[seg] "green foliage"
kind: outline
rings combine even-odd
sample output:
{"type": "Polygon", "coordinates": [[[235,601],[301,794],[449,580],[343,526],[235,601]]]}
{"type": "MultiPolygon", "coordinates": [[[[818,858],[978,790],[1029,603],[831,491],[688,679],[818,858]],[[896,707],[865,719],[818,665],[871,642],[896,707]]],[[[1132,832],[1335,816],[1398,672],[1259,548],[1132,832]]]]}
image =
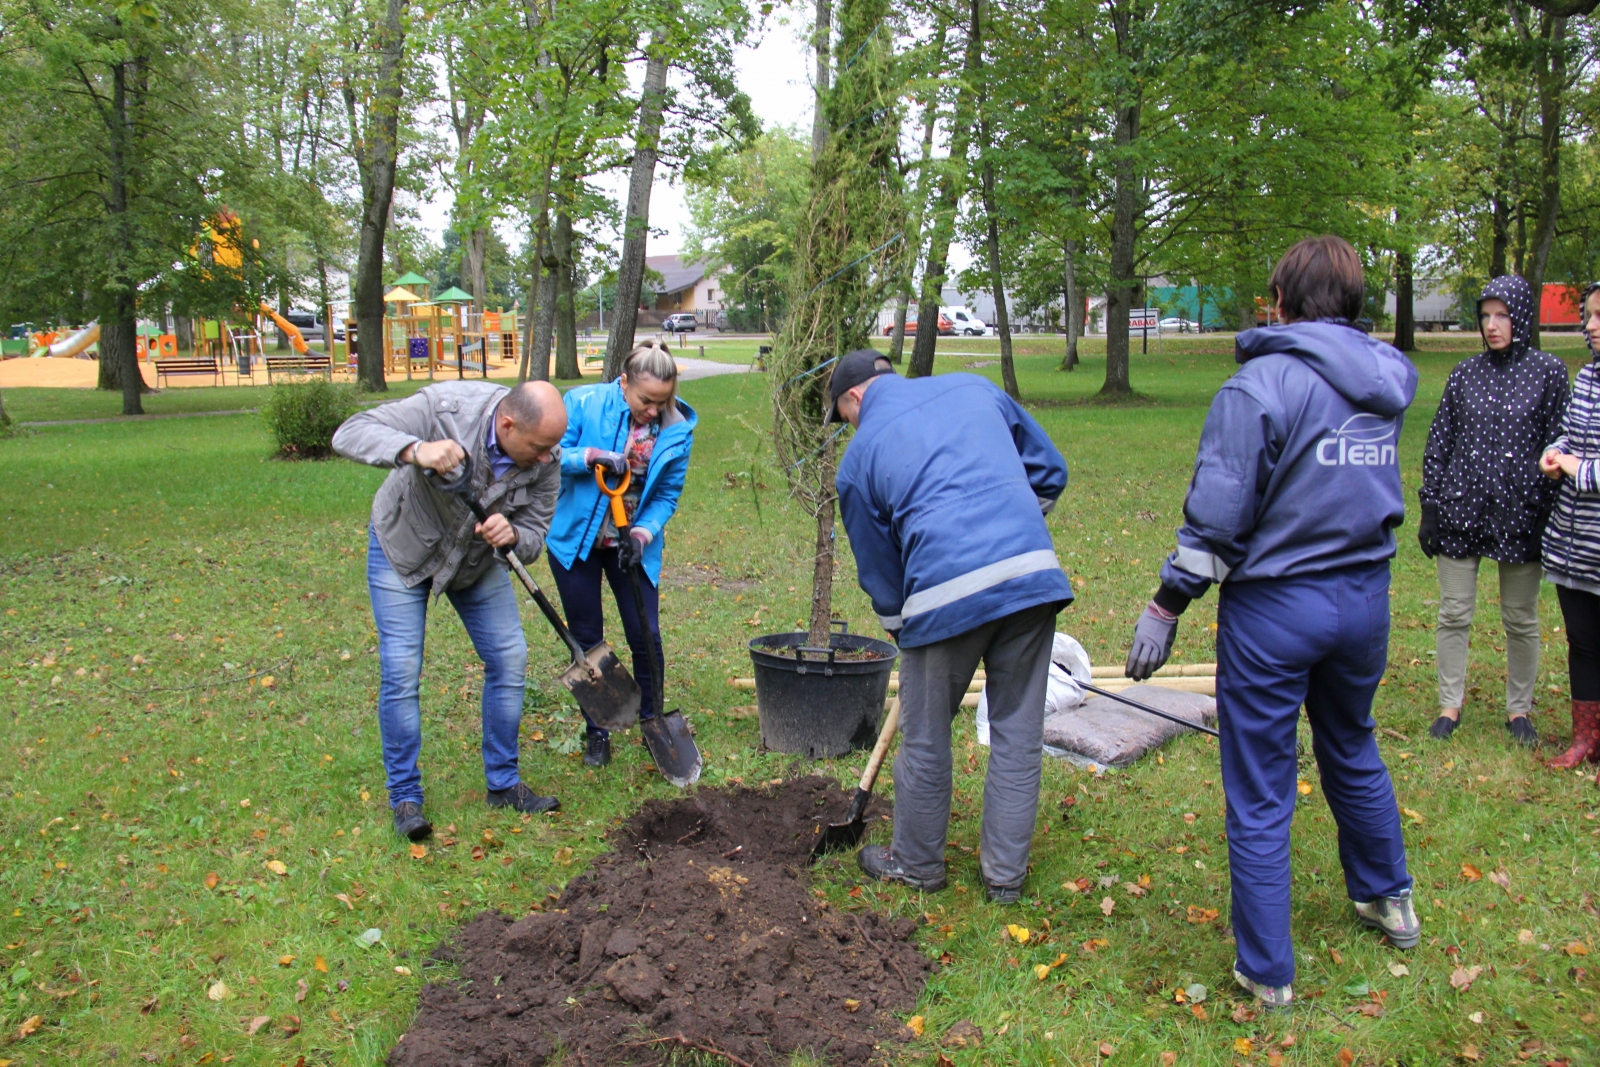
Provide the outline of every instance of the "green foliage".
{"type": "Polygon", "coordinates": [[[302,383],[285,383],[274,386],[261,411],[263,421],[277,443],[279,456],[291,459],[318,459],[332,456],[332,438],[339,425],[360,407],[359,395],[353,386],[314,378],[302,383]]]}

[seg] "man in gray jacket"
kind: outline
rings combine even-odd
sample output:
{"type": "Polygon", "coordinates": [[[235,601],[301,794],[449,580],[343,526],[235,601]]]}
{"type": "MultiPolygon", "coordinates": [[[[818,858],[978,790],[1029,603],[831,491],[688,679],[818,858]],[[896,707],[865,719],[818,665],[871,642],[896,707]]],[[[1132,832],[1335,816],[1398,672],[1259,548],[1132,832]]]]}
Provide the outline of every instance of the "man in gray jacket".
{"type": "Polygon", "coordinates": [[[494,561],[495,549],[513,550],[524,563],[532,563],[543,547],[560,488],[559,443],[568,422],[559,392],[547,382],[530,382],[512,389],[484,382],[448,382],[426,387],[410,397],[357,413],[339,427],[332,442],[339,455],[374,466],[393,468],[374,498],[369,536],[368,582],[379,641],[380,677],[378,712],[389,796],[397,833],[414,841],[428,837],[432,829],[421,809],[419,685],[429,593],[449,596],[485,666],[482,700],[482,748],[489,805],[536,813],[558,809],[557,798],[537,795],[519,779],[517,739],[523,702],[527,649],[517,602],[505,569],[494,561]],[[489,515],[480,525],[462,495],[475,497],[489,515]],[[470,487],[454,486],[459,478],[471,478],[470,487]]]}

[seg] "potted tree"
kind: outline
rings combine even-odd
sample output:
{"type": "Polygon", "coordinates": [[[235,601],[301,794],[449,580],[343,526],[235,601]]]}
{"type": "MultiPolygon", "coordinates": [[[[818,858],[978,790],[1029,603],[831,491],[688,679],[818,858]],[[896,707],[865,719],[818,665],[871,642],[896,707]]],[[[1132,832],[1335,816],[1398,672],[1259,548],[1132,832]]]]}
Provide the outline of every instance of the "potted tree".
{"type": "Polygon", "coordinates": [[[869,346],[879,311],[897,275],[904,249],[905,208],[896,156],[900,113],[886,0],[844,0],[837,8],[838,40],[832,54],[847,58],[829,88],[824,88],[829,37],[826,4],[819,3],[818,131],[814,134],[811,191],[796,245],[789,309],[770,356],[775,450],[792,496],[815,518],[815,550],[808,631],[760,636],[750,642],[763,743],[771,749],[818,758],[839,755],[873,740],[897,650],[888,642],[849,633],[847,623],[832,618],[832,586],[835,567],[836,473],[843,426],[825,425],[829,370],[839,355],[869,346]]]}

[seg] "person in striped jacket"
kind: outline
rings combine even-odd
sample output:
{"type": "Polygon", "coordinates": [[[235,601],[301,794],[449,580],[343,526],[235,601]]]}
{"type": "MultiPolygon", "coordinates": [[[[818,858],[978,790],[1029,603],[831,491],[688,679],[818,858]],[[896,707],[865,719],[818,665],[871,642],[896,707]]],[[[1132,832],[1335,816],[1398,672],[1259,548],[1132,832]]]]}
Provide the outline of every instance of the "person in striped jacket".
{"type": "Polygon", "coordinates": [[[1600,281],[1586,286],[1581,303],[1586,339],[1594,358],[1578,372],[1559,437],[1546,448],[1539,467],[1547,476],[1560,482],[1557,500],[1546,525],[1542,553],[1545,577],[1556,586],[1567,634],[1573,729],[1572,745],[1549,763],[1553,769],[1574,769],[1585,762],[1600,763],[1600,369],[1600,281]]]}

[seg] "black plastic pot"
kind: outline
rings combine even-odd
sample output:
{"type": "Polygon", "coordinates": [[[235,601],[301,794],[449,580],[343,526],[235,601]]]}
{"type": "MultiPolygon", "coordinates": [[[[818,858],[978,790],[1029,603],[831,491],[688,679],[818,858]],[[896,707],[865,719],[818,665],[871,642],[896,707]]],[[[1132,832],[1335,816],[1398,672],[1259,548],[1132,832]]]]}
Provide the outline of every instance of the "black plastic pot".
{"type": "Polygon", "coordinates": [[[765,635],[750,641],[762,742],[770,750],[818,759],[842,755],[854,749],[870,748],[875,741],[890,677],[899,652],[895,645],[885,641],[849,633],[845,620],[833,620],[839,631],[831,634],[829,648],[807,647],[807,632],[765,635]],[[868,660],[842,660],[836,654],[845,651],[877,651],[883,658],[868,660]]]}

